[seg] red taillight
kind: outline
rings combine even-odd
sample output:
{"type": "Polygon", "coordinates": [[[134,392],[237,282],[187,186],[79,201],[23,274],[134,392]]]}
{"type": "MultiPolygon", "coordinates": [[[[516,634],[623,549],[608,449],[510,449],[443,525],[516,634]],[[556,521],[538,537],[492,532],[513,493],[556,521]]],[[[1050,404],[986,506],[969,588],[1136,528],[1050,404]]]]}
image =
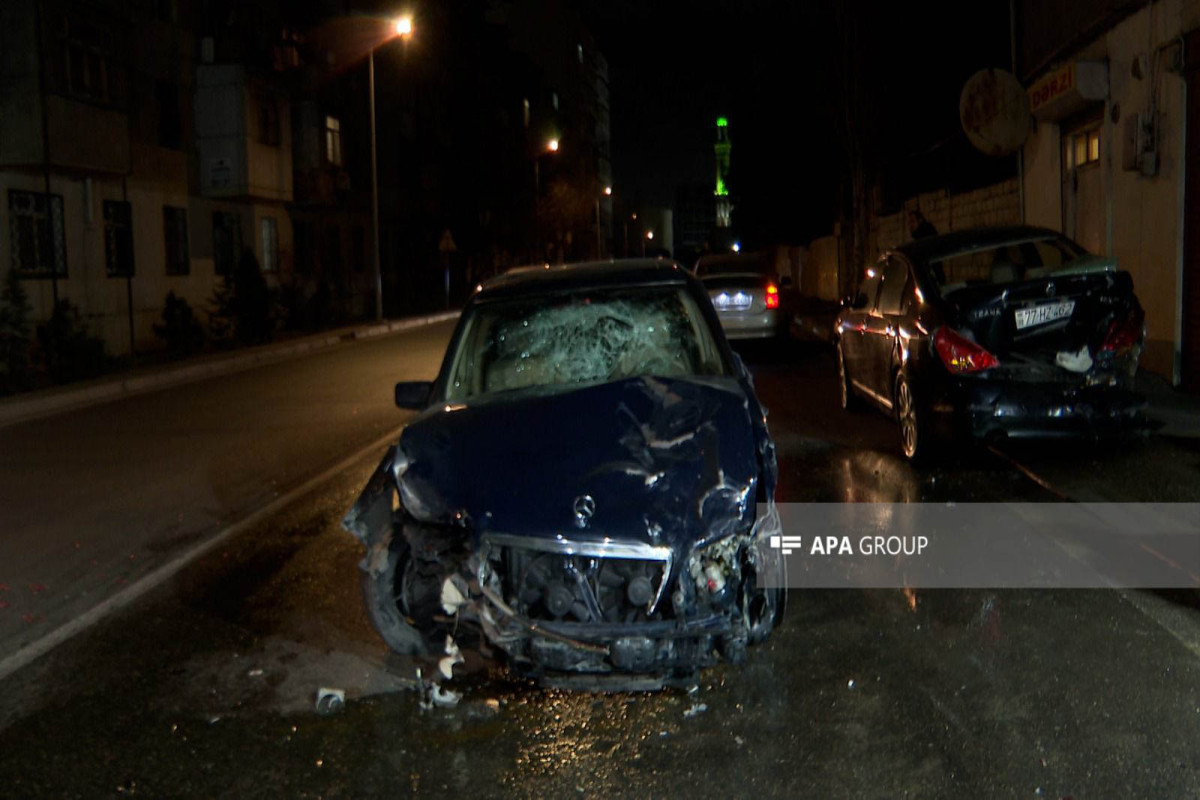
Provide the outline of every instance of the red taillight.
{"type": "Polygon", "coordinates": [[[773,283],[768,283],[766,287],[765,301],[765,305],[768,310],[773,309],[777,309],[779,306],[779,295],[777,286],[773,283]]]}
{"type": "Polygon", "coordinates": [[[995,366],[999,363],[997,358],[988,351],[950,328],[942,327],[934,334],[934,346],[940,358],[950,372],[959,374],[980,372],[995,366]]]}
{"type": "Polygon", "coordinates": [[[1117,320],[1110,324],[1101,348],[1102,351],[1118,353],[1128,350],[1136,346],[1142,337],[1144,321],[1144,311],[1139,307],[1122,320],[1117,320]]]}

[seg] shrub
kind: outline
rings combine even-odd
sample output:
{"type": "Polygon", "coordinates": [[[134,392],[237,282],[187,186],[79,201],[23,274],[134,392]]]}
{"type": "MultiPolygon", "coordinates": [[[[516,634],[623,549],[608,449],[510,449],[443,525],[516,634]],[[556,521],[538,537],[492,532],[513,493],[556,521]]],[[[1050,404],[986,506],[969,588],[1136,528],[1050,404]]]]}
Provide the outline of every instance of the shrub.
{"type": "Polygon", "coordinates": [[[204,342],[204,330],[186,299],[178,297],[172,292],[168,292],[162,314],[162,324],[155,324],[153,328],[156,336],[165,342],[169,352],[175,357],[188,355],[202,349],[204,342]]]}
{"type": "Polygon", "coordinates": [[[270,340],[273,325],[271,295],[256,258],[251,250],[246,248],[232,276],[223,276],[210,300],[210,334],[219,343],[236,342],[242,344],[257,344],[270,340]]]}
{"type": "Polygon", "coordinates": [[[37,327],[37,337],[42,359],[50,375],[55,382],[62,383],[94,377],[102,373],[108,366],[103,341],[89,332],[76,307],[65,299],[59,299],[55,305],[50,319],[37,327]]]}
{"type": "Polygon", "coordinates": [[[22,390],[28,386],[30,377],[29,369],[30,335],[29,317],[31,310],[25,290],[15,270],[10,269],[0,294],[0,395],[22,390]]]}

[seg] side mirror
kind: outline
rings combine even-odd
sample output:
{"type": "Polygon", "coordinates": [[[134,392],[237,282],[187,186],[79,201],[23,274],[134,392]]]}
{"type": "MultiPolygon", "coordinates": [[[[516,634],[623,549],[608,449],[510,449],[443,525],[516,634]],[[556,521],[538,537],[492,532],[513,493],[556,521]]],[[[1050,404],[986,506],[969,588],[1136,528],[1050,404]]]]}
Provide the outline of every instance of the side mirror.
{"type": "Polygon", "coordinates": [[[395,404],[398,408],[412,410],[422,410],[427,406],[432,387],[432,381],[411,381],[409,382],[400,382],[395,385],[394,396],[395,404]]]}

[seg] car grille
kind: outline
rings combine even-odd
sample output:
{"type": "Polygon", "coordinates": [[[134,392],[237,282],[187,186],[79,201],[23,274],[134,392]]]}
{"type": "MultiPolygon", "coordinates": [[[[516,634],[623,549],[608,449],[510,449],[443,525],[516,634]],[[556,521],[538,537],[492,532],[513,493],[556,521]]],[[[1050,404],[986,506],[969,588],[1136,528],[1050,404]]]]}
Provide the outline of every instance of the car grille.
{"type": "Polygon", "coordinates": [[[513,608],[530,620],[567,623],[624,624],[665,620],[671,618],[671,603],[664,601],[671,572],[672,552],[670,548],[634,543],[623,543],[556,540],[494,535],[487,538],[492,558],[498,558],[504,581],[504,595],[513,608]]]}

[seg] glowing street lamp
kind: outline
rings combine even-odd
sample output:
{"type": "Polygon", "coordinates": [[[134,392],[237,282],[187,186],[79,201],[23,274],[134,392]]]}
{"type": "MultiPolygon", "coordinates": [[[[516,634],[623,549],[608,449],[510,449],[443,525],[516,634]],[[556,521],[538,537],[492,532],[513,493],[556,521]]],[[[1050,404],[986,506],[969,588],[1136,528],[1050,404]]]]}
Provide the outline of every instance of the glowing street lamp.
{"type": "Polygon", "coordinates": [[[604,188],[604,192],[605,196],[611,196],[612,194],[612,188],[611,186],[607,186],[604,188]]]}
{"type": "Polygon", "coordinates": [[[559,139],[550,139],[547,144],[547,149],[551,152],[557,152],[559,148],[559,139]]]}
{"type": "MultiPolygon", "coordinates": [[[[372,201],[373,275],[375,287],[375,312],[376,321],[383,321],[383,306],[379,227],[376,117],[374,52],[383,42],[371,49],[369,56],[369,107],[372,201]]],[[[397,37],[404,40],[413,34],[413,18],[407,14],[391,22],[395,37],[388,37],[385,42],[397,37]]]]}
{"type": "Polygon", "coordinates": [[[735,253],[740,253],[740,244],[736,242],[732,244],[732,251],[735,253]]]}

